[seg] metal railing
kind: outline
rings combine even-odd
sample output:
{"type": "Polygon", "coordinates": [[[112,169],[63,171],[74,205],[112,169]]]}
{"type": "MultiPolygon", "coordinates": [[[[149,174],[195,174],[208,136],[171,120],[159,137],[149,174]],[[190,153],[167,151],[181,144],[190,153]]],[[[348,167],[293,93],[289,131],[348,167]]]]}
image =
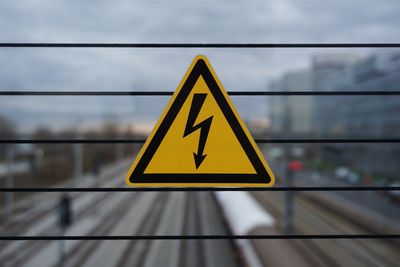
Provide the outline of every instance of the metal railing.
{"type": "MultiPolygon", "coordinates": [[[[23,43],[0,43],[0,48],[237,48],[259,49],[272,48],[382,48],[400,48],[400,43],[244,43],[240,44],[234,43],[35,43],[25,42],[23,43]]],[[[317,234],[313,235],[305,234],[299,235],[295,234],[285,235],[132,235],[123,235],[113,236],[107,235],[85,236],[64,236],[44,235],[36,236],[4,235],[0,237],[3,241],[26,240],[38,241],[43,240],[175,240],[198,239],[322,239],[400,239],[400,232],[391,234],[317,234]]],[[[72,187],[54,188],[32,187],[0,188],[0,192],[118,192],[181,191],[305,191],[400,191],[400,186],[393,187],[389,186],[313,187],[288,187],[278,186],[276,187],[265,187],[215,188],[209,187],[187,188],[150,188],[118,187],[113,188],[105,187],[94,188],[90,187],[72,187]]],[[[169,96],[174,93],[170,91],[0,91],[0,96],[169,96]]],[[[234,96],[273,96],[277,95],[288,96],[400,96],[400,91],[384,91],[374,90],[372,91],[293,91],[289,92],[267,91],[232,91],[227,94],[234,96]]],[[[345,138],[341,139],[333,138],[319,139],[256,139],[256,143],[385,143],[400,143],[400,138],[371,138],[365,139],[345,138]]],[[[86,143],[90,144],[111,143],[145,143],[144,139],[99,139],[95,140],[79,139],[48,139],[44,140],[30,139],[1,139],[0,143],[19,144],[24,143],[37,144],[41,143],[54,144],[61,144],[66,143],[71,144],[86,143]]]]}

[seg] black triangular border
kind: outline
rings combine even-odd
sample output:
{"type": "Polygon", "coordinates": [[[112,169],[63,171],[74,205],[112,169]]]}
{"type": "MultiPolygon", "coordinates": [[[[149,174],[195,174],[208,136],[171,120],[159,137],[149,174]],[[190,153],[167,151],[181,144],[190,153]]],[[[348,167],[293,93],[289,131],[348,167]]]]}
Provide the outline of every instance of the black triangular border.
{"type": "Polygon", "coordinates": [[[270,183],[272,179],[269,174],[247,136],[217,83],[207,65],[203,59],[198,59],[188,76],[182,87],[158,128],[139,161],[129,177],[130,183],[150,183],[177,184],[175,183],[198,184],[206,183],[209,184],[217,184],[221,183],[228,184],[241,184],[251,184],[270,183]],[[222,174],[218,173],[200,174],[184,174],[180,173],[174,174],[144,174],[145,170],[162,141],[200,76],[202,76],[214,98],[219,106],[253,166],[257,174],[222,174]]]}

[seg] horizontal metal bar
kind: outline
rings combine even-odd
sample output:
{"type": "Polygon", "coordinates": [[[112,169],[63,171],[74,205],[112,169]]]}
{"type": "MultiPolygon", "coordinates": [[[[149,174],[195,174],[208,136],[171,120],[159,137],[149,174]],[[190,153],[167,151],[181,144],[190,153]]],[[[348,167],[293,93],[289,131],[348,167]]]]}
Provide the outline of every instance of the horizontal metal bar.
{"type": "MultiPolygon", "coordinates": [[[[0,91],[0,96],[169,96],[174,93],[171,91],[96,91],[92,90],[86,91],[25,91],[0,91]]],[[[234,96],[263,96],[261,95],[270,96],[387,96],[400,95],[400,91],[385,91],[381,90],[367,91],[260,91],[254,90],[256,91],[229,91],[228,94],[234,96]]]]}
{"type": "Polygon", "coordinates": [[[276,186],[274,187],[99,187],[95,188],[91,187],[17,187],[13,188],[1,187],[0,192],[153,192],[166,191],[170,192],[197,191],[277,191],[281,192],[292,191],[306,192],[313,191],[385,191],[400,191],[400,186],[359,186],[337,187],[334,186],[330,187],[290,187],[276,186]]]}
{"type": "MultiPolygon", "coordinates": [[[[6,144],[118,144],[122,143],[141,144],[145,142],[145,139],[1,139],[0,143],[6,144]]],[[[319,144],[330,143],[363,143],[361,144],[370,143],[381,143],[385,144],[396,143],[400,143],[400,138],[372,138],[366,139],[364,138],[360,139],[334,138],[336,139],[328,138],[327,139],[321,138],[317,138],[315,139],[254,139],[258,143],[315,143],[319,144]]]]}
{"type": "Polygon", "coordinates": [[[292,235],[123,235],[101,236],[60,236],[56,235],[36,236],[0,236],[0,240],[5,241],[14,241],[19,240],[34,241],[57,240],[222,240],[257,239],[321,239],[396,239],[400,238],[400,234],[325,234],[316,234],[312,235],[302,234],[294,234],[292,235]]]}
{"type": "Polygon", "coordinates": [[[42,42],[0,42],[0,47],[7,47],[18,48],[22,47],[29,48],[104,48],[396,48],[400,47],[400,43],[64,43],[42,42]]]}
{"type": "Polygon", "coordinates": [[[92,90],[86,91],[39,91],[33,90],[35,91],[0,91],[0,95],[5,96],[169,96],[174,93],[171,91],[96,91],[92,90]]]}

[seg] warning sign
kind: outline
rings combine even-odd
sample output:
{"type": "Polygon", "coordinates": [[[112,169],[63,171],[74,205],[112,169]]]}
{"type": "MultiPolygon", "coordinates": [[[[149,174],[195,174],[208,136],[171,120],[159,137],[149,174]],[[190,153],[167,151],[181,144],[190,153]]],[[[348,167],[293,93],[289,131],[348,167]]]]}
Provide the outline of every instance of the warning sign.
{"type": "Polygon", "coordinates": [[[196,56],[165,110],[131,167],[126,177],[126,183],[131,186],[254,186],[272,186],[275,179],[270,169],[249,132],[233,106],[228,95],[217,78],[206,57],[202,56],[196,56]]]}

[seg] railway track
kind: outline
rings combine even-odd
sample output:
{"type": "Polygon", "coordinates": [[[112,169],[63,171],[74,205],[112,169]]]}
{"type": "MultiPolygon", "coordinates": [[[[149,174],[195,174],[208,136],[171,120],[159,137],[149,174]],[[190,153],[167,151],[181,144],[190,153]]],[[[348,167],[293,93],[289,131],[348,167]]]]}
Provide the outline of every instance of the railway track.
{"type": "MultiPolygon", "coordinates": [[[[214,234],[227,234],[223,219],[211,192],[137,192],[115,193],[109,192],[83,195],[79,192],[73,195],[75,222],[67,231],[65,235],[191,235],[214,234]]],[[[113,241],[109,240],[99,241],[84,240],[84,241],[69,240],[64,242],[65,260],[62,265],[66,267],[85,266],[135,266],[142,267],[165,266],[172,266],[241,267],[234,245],[228,240],[125,240],[113,241]]],[[[28,266],[53,267],[60,266],[58,254],[59,241],[18,241],[6,243],[0,253],[1,266],[28,266]]],[[[39,215],[32,214],[34,220],[26,225],[13,228],[19,234],[26,234],[39,223],[43,229],[31,234],[36,235],[58,234],[55,213],[52,209],[39,215]],[[43,220],[50,222],[43,224],[43,220]]],[[[113,187],[106,180],[100,184],[113,187]]]]}
{"type": "MultiPolygon", "coordinates": [[[[19,217],[18,221],[12,221],[7,223],[1,227],[1,232],[8,234],[23,235],[48,235],[59,234],[58,219],[55,209],[58,201],[58,194],[50,193],[50,195],[44,195],[41,202],[36,199],[35,203],[41,203],[41,207],[35,209],[35,211],[17,215],[19,217]],[[11,226],[7,227],[9,223],[11,226]]],[[[1,244],[0,259],[2,266],[21,266],[26,263],[33,257],[46,247],[56,242],[48,241],[33,242],[31,241],[18,241],[16,242],[4,242],[1,244]]],[[[79,222],[93,212],[93,208],[107,201],[112,193],[99,193],[88,195],[84,193],[71,193],[75,220],[79,222]]],[[[104,186],[118,186],[121,182],[110,181],[110,178],[117,174],[121,175],[121,167],[124,167],[124,164],[117,164],[116,168],[107,169],[99,179],[100,184],[104,186]]],[[[82,182],[87,184],[87,181],[82,182]]]]}
{"type": "MultiPolygon", "coordinates": [[[[72,193],[75,221],[74,225],[67,231],[66,235],[224,235],[229,234],[220,209],[216,202],[214,195],[210,192],[138,192],[114,193],[72,193]]],[[[85,266],[136,266],[141,267],[166,266],[174,266],[239,267],[243,265],[240,254],[231,240],[150,240],[90,241],[65,241],[65,260],[62,265],[66,267],[85,266]]],[[[59,241],[20,241],[5,243],[0,252],[0,260],[3,266],[47,266],[52,267],[59,266],[58,257],[58,249],[59,241]]],[[[58,200],[58,194],[49,193],[39,201],[44,204],[34,211],[19,215],[19,222],[9,227],[2,227],[3,232],[10,230],[13,234],[29,235],[51,235],[58,234],[57,215],[54,211],[54,205],[58,200]]],[[[115,168],[103,173],[99,179],[97,186],[117,187],[123,185],[123,179],[117,179],[125,169],[121,164],[119,168],[115,168]]],[[[306,211],[310,209],[311,216],[317,212],[307,205],[307,200],[303,200],[306,211]]],[[[276,215],[281,211],[276,206],[276,215]]],[[[89,182],[85,180],[81,184],[89,182]]]]}
{"type": "MultiPolygon", "coordinates": [[[[150,209],[146,213],[141,220],[141,226],[132,234],[141,235],[181,235],[226,234],[227,230],[223,224],[221,215],[218,211],[211,193],[207,192],[192,192],[188,193],[182,192],[159,192],[150,209]]],[[[136,241],[129,241],[125,246],[124,251],[118,261],[109,266],[135,266],[142,267],[165,266],[207,266],[211,267],[218,266],[224,267],[225,266],[230,267],[241,266],[236,259],[234,247],[230,241],[222,240],[155,240],[151,241],[145,240],[138,240],[136,241]]]]}
{"type": "MultiPolygon", "coordinates": [[[[153,208],[149,210],[144,218],[142,223],[138,231],[142,235],[151,235],[155,232],[162,215],[162,211],[166,206],[171,196],[167,193],[159,193],[154,203],[153,208]]],[[[118,263],[117,266],[142,266],[144,263],[147,254],[148,255],[151,242],[143,240],[137,240],[129,243],[118,263]]]]}
{"type": "MultiPolygon", "coordinates": [[[[298,248],[302,250],[309,260],[316,266],[387,266],[392,267],[400,265],[400,260],[399,247],[395,244],[381,239],[375,240],[363,240],[354,239],[350,240],[298,240],[294,241],[298,248]]],[[[330,209],[320,202],[308,198],[301,194],[297,194],[295,198],[295,208],[294,225],[296,233],[301,234],[369,234],[369,230],[362,227],[352,219],[330,209]]],[[[279,225],[283,226],[283,193],[277,192],[254,192],[253,194],[258,201],[271,213],[278,219],[279,225]]]]}
{"type": "MultiPolygon", "coordinates": [[[[183,267],[187,266],[200,267],[205,266],[204,243],[200,240],[184,240],[182,243],[181,255],[179,267],[183,267]]],[[[198,201],[199,201],[197,192],[192,192],[195,194],[190,194],[187,196],[186,207],[186,218],[183,231],[183,235],[202,235],[200,217],[201,217],[199,208],[198,207],[198,201]]]]}
{"type": "MultiPolygon", "coordinates": [[[[112,212],[112,214],[107,214],[104,221],[92,229],[89,233],[89,235],[107,235],[111,230],[114,225],[118,223],[119,220],[123,219],[126,214],[126,207],[133,203],[140,197],[140,193],[135,193],[137,194],[123,196],[121,200],[118,201],[118,205],[112,212]]],[[[91,254],[95,252],[95,251],[99,246],[98,242],[91,241],[85,240],[87,241],[80,241],[79,245],[75,246],[66,256],[66,260],[64,263],[64,267],[75,267],[73,266],[79,267],[89,259],[91,254]]]]}
{"type": "MultiPolygon", "coordinates": [[[[239,267],[244,264],[239,258],[239,253],[234,243],[230,240],[186,240],[182,246],[180,266],[196,266],[219,267],[239,267]]],[[[230,234],[225,223],[224,219],[214,196],[211,192],[190,192],[187,203],[185,227],[186,230],[185,235],[226,235],[230,234]]]]}

